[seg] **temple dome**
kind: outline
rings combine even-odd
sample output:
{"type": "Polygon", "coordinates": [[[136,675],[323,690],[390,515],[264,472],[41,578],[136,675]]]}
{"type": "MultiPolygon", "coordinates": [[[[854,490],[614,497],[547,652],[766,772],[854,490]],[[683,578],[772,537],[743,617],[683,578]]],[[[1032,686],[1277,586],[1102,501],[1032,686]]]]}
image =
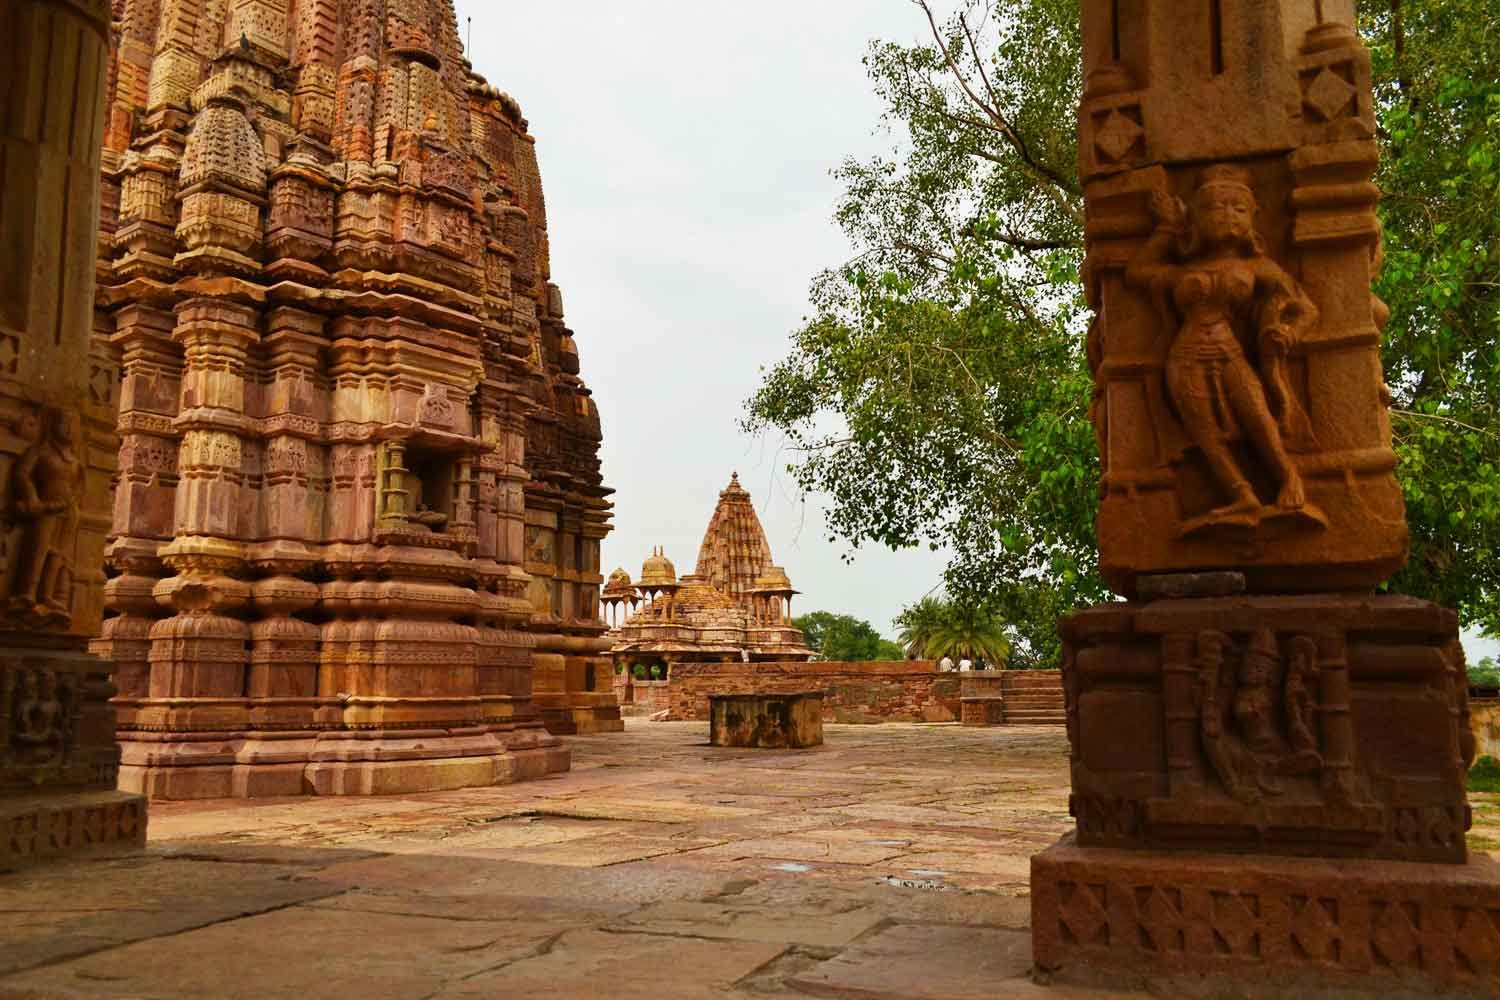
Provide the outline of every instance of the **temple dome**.
{"type": "Polygon", "coordinates": [[[658,549],[644,562],[640,579],[640,587],[646,589],[657,587],[677,587],[677,577],[675,567],[666,556],[658,549]]]}
{"type": "Polygon", "coordinates": [[[771,566],[755,580],[754,589],[758,591],[775,593],[779,592],[796,593],[783,567],[777,566],[771,566]]]}
{"type": "Polygon", "coordinates": [[[606,598],[613,597],[623,597],[632,595],[635,589],[634,585],[628,572],[622,568],[617,568],[610,576],[603,590],[603,594],[606,598]]]}

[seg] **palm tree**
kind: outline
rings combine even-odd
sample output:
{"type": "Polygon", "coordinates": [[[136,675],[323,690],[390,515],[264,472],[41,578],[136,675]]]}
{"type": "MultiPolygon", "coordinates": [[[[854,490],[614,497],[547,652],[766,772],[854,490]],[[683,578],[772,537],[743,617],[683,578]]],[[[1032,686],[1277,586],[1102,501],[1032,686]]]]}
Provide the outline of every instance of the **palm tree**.
{"type": "Polygon", "coordinates": [[[944,649],[942,654],[958,659],[968,658],[977,664],[1002,668],[1009,654],[1010,644],[1005,632],[1005,626],[992,612],[983,609],[949,603],[946,620],[934,639],[934,645],[944,649]]]}
{"type": "Polygon", "coordinates": [[[907,607],[896,619],[900,640],[910,654],[926,659],[965,658],[992,665],[1002,665],[1009,653],[1010,644],[1005,632],[1005,625],[995,614],[987,609],[964,605],[930,595],[907,607]]]}
{"type": "Polygon", "coordinates": [[[923,659],[940,659],[942,654],[936,651],[934,641],[947,623],[947,603],[936,596],[928,595],[903,610],[894,621],[898,629],[898,637],[908,654],[923,659]]]}

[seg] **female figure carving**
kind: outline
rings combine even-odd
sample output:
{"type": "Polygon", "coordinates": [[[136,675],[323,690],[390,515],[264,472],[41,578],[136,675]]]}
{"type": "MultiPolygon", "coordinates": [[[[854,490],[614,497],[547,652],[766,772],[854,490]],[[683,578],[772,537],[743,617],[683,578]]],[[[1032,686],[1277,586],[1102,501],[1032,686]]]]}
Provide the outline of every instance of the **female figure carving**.
{"type": "Polygon", "coordinates": [[[1317,310],[1290,275],[1268,256],[1256,228],[1258,205],[1245,170],[1222,164],[1203,170],[1190,206],[1164,192],[1153,193],[1151,205],[1157,227],[1126,270],[1127,283],[1150,292],[1166,320],[1177,328],[1165,360],[1169,398],[1192,443],[1197,447],[1227,502],[1184,526],[1183,535],[1210,525],[1233,524],[1253,527],[1269,517],[1296,516],[1327,526],[1323,514],[1307,502],[1303,481],[1287,449],[1312,445],[1311,425],[1287,382],[1286,361],[1295,343],[1317,320],[1317,310]],[[1273,506],[1263,504],[1229,445],[1246,438],[1274,479],[1278,492],[1273,506]]]}
{"type": "Polygon", "coordinates": [[[80,425],[77,412],[50,408],[43,415],[40,439],[19,457],[11,473],[11,519],[23,522],[16,573],[10,594],[12,610],[37,614],[57,624],[66,625],[71,616],[72,549],[76,542],[80,503],[85,481],[85,465],[77,453],[80,425]]]}

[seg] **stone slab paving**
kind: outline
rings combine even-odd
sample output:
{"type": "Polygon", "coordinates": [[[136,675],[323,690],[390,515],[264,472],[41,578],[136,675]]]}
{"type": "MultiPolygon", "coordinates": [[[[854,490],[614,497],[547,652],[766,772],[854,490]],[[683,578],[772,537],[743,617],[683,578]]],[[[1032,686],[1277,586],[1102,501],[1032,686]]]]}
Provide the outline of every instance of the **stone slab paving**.
{"type": "MultiPolygon", "coordinates": [[[[98,859],[0,876],[0,1000],[235,998],[442,1000],[484,997],[829,997],[958,1000],[974,997],[1104,998],[1131,993],[1036,986],[1029,978],[1027,860],[1068,828],[1065,738],[1057,728],[964,729],[957,726],[828,726],[824,747],[800,753],[709,748],[705,723],[659,724],[630,719],[625,734],[572,738],[576,768],[569,775],[508,787],[387,798],[155,804],[145,855],[98,859]]],[[[1477,837],[1497,837],[1495,797],[1479,797],[1477,837]]]]}

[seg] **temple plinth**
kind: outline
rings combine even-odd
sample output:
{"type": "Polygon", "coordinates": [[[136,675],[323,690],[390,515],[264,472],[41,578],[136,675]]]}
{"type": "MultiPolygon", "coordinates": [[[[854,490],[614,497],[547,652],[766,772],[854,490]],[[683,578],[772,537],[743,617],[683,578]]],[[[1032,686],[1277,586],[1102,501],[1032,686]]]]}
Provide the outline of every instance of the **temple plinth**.
{"type": "Polygon", "coordinates": [[[473,72],[463,57],[451,2],[256,1],[128,0],[118,3],[105,135],[100,353],[109,355],[122,445],[108,558],[107,617],[95,649],[119,662],[123,785],[166,798],[401,792],[491,784],[567,769],[569,753],[544,726],[544,712],[607,712],[608,684],[587,692],[574,662],[600,653],[598,549],[612,510],[599,471],[600,423],[550,271],[545,209],[534,142],[517,102],[473,72]]]}
{"type": "Polygon", "coordinates": [[[1373,591],[1406,560],[1407,538],[1379,352],[1388,310],[1370,291],[1381,257],[1370,57],[1355,33],[1351,0],[1146,4],[1090,0],[1083,5],[1086,86],[1078,123],[1087,220],[1086,294],[1096,314],[1087,340],[1103,476],[1098,538],[1104,578],[1126,601],[1085,610],[1061,622],[1075,832],[1032,862],[1035,963],[1044,974],[1109,980],[1223,977],[1243,988],[1293,989],[1309,983],[1381,989],[1401,981],[1459,989],[1500,987],[1489,944],[1499,936],[1500,886],[1492,866],[1468,863],[1466,777],[1475,752],[1467,721],[1467,684],[1456,614],[1426,602],[1373,591]],[[1446,927],[1440,949],[1419,936],[1446,927]]]}

